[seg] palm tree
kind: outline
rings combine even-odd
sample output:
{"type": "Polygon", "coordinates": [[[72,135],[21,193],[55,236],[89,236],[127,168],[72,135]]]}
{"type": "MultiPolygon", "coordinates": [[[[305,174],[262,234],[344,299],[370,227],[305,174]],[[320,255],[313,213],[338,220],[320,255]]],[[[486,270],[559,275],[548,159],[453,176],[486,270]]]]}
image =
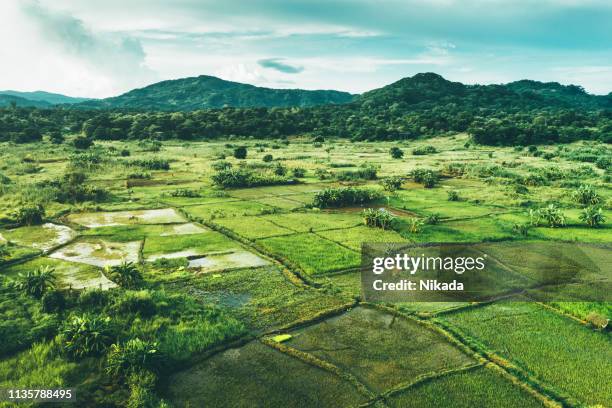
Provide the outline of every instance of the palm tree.
{"type": "Polygon", "coordinates": [[[581,221],[585,222],[590,228],[595,228],[599,226],[604,223],[605,223],[606,219],[603,213],[602,209],[594,206],[591,206],[584,209],[583,210],[579,217],[581,221]]]}
{"type": "Polygon", "coordinates": [[[55,272],[55,268],[48,266],[44,266],[32,271],[28,271],[25,273],[19,273],[17,281],[17,287],[26,293],[36,298],[40,298],[49,290],[55,288],[56,277],[55,272]]]}
{"type": "Polygon", "coordinates": [[[132,262],[127,262],[125,261],[120,264],[111,267],[107,270],[110,276],[111,280],[123,287],[128,288],[135,287],[142,278],[141,274],[137,266],[132,262]]]}

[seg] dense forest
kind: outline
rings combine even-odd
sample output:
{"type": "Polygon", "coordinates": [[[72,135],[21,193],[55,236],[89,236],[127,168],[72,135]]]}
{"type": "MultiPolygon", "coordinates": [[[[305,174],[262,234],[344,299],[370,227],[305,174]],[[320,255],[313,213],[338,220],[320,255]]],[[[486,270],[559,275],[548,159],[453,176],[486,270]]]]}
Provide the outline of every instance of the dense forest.
{"type": "Polygon", "coordinates": [[[612,94],[605,96],[588,95],[581,87],[531,81],[520,81],[504,85],[467,85],[448,81],[436,74],[428,73],[414,76],[363,94],[350,103],[309,107],[276,107],[203,109],[171,112],[136,108],[108,110],[76,108],[69,105],[46,109],[12,106],[0,109],[0,141],[28,142],[40,140],[45,133],[60,144],[66,134],[82,133],[89,140],[160,139],[205,140],[234,135],[261,138],[281,138],[299,134],[367,140],[412,139],[446,133],[469,132],[476,143],[491,145],[526,145],[548,143],[565,143],[577,140],[599,140],[612,143],[612,94]]]}

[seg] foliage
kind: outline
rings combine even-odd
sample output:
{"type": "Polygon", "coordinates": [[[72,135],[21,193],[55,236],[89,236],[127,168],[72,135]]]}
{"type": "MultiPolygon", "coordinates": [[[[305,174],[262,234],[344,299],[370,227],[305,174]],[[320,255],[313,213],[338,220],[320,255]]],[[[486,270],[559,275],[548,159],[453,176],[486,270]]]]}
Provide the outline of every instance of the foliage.
{"type": "Polygon", "coordinates": [[[108,373],[118,378],[123,378],[135,373],[141,372],[143,370],[155,372],[159,367],[160,362],[163,358],[158,349],[158,344],[155,342],[144,341],[139,338],[133,338],[124,343],[116,344],[112,344],[108,356],[106,369],[108,373]]]}
{"type": "Polygon", "coordinates": [[[66,298],[63,292],[59,290],[51,290],[53,291],[48,291],[43,295],[41,300],[42,310],[47,313],[56,313],[61,312],[65,309],[66,305],[66,298]]]}
{"type": "Polygon", "coordinates": [[[273,160],[273,156],[271,154],[267,154],[263,156],[262,161],[265,162],[271,162],[273,160]]]}
{"type": "Polygon", "coordinates": [[[437,149],[434,146],[430,145],[424,145],[426,146],[421,146],[413,149],[412,151],[412,155],[425,155],[437,153],[437,149]]]}
{"type": "Polygon", "coordinates": [[[410,174],[414,181],[422,184],[426,188],[432,188],[439,182],[439,177],[438,173],[431,170],[421,169],[414,169],[410,174]]]}
{"type": "Polygon", "coordinates": [[[562,211],[553,204],[550,204],[546,207],[535,210],[530,210],[529,214],[530,218],[530,223],[534,226],[538,226],[544,224],[552,228],[564,226],[566,221],[562,211]]]}
{"type": "Polygon", "coordinates": [[[149,170],[170,170],[170,165],[168,159],[158,158],[148,158],[146,159],[138,159],[127,161],[125,165],[135,167],[140,167],[149,170]]]}
{"type": "Polygon", "coordinates": [[[73,141],[72,143],[75,148],[81,150],[85,150],[90,148],[93,144],[93,140],[85,136],[77,136],[73,141]]]}
{"type": "Polygon", "coordinates": [[[524,237],[528,236],[530,225],[525,223],[515,223],[512,228],[513,232],[518,235],[524,237]]]}
{"type": "Polygon", "coordinates": [[[392,176],[384,178],[383,178],[380,183],[385,191],[393,192],[401,188],[402,185],[404,181],[404,178],[400,176],[392,176]]]}
{"type": "Polygon", "coordinates": [[[233,152],[233,156],[237,159],[246,159],[247,155],[247,149],[245,146],[241,146],[236,148],[235,148],[233,152]]]}
{"type": "Polygon", "coordinates": [[[404,151],[398,147],[394,146],[395,147],[391,147],[389,151],[390,155],[393,159],[399,159],[403,158],[404,154],[404,151]]]}
{"type": "Polygon", "coordinates": [[[306,173],[306,169],[300,167],[296,167],[292,169],[292,173],[293,177],[297,178],[301,178],[305,177],[306,173]]]}
{"type": "Polygon", "coordinates": [[[593,206],[598,204],[602,201],[600,196],[591,185],[583,184],[576,190],[572,193],[572,197],[575,202],[584,206],[593,206]]]}
{"type": "Polygon", "coordinates": [[[291,184],[295,182],[293,179],[283,176],[279,176],[274,174],[260,173],[245,168],[235,169],[228,169],[219,171],[211,177],[214,184],[222,188],[242,188],[268,185],[287,184],[291,184]]]}
{"type": "Polygon", "coordinates": [[[101,355],[110,345],[113,341],[114,336],[109,317],[103,317],[84,314],[82,315],[74,315],[69,318],[64,325],[61,334],[64,349],[70,356],[80,358],[92,355],[101,355]]]}
{"type": "Polygon", "coordinates": [[[42,223],[44,219],[45,215],[45,211],[44,207],[40,204],[31,204],[20,207],[15,211],[13,215],[17,223],[21,225],[37,225],[42,223]]]}
{"type": "Polygon", "coordinates": [[[56,280],[56,275],[54,267],[44,266],[34,270],[30,270],[24,273],[19,273],[16,283],[18,288],[25,293],[39,299],[48,291],[55,288],[56,280]]]}
{"type": "Polygon", "coordinates": [[[601,207],[591,206],[587,206],[589,207],[584,208],[581,213],[579,217],[581,221],[586,223],[589,227],[594,228],[598,227],[606,222],[606,218],[603,213],[601,207]]]}
{"type": "Polygon", "coordinates": [[[314,194],[313,206],[318,208],[341,207],[356,205],[362,205],[381,198],[382,196],[380,192],[371,189],[350,187],[342,187],[338,188],[327,188],[314,194]]]}
{"type": "Polygon", "coordinates": [[[360,166],[358,170],[349,170],[343,171],[336,173],[336,178],[341,181],[367,180],[373,180],[377,179],[377,169],[373,166],[368,164],[360,166]]]}
{"type": "Polygon", "coordinates": [[[413,234],[420,233],[424,224],[424,222],[421,218],[411,217],[406,220],[407,228],[408,231],[413,234]]]}
{"type": "Polygon", "coordinates": [[[459,201],[459,195],[457,191],[453,190],[449,190],[447,193],[448,198],[447,196],[448,201],[459,201]]]}
{"type": "Polygon", "coordinates": [[[441,216],[437,213],[433,213],[428,215],[427,215],[424,220],[424,223],[430,225],[436,225],[440,223],[441,216]]]}
{"type": "Polygon", "coordinates": [[[141,272],[137,266],[132,262],[125,262],[125,261],[120,264],[108,267],[107,270],[110,279],[119,285],[125,288],[132,288],[136,286],[141,282],[142,278],[141,272]]]}
{"type": "Polygon", "coordinates": [[[392,228],[396,217],[388,211],[382,208],[380,209],[376,209],[368,208],[362,212],[364,223],[367,227],[380,228],[384,230],[392,228]]]}

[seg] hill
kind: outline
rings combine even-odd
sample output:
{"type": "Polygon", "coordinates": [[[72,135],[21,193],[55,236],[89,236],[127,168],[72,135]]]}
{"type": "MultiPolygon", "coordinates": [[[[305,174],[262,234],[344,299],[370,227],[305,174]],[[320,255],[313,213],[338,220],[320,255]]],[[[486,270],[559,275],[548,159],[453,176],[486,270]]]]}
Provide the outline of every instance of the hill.
{"type": "Polygon", "coordinates": [[[7,107],[14,103],[16,106],[23,107],[47,108],[53,106],[49,103],[44,101],[36,101],[27,99],[19,96],[0,94],[0,107],[7,107]]]}
{"type": "Polygon", "coordinates": [[[77,105],[83,108],[119,108],[145,110],[178,111],[188,111],[213,108],[234,107],[306,107],[330,104],[341,104],[349,102],[353,99],[353,95],[344,92],[328,90],[274,89],[223,80],[217,77],[202,75],[202,76],[163,81],[138,89],[133,90],[119,96],[96,101],[89,101],[77,105]]]}
{"type": "Polygon", "coordinates": [[[26,99],[30,101],[39,102],[45,102],[50,105],[63,104],[69,104],[83,102],[89,100],[89,98],[72,97],[60,94],[43,91],[22,92],[20,91],[7,90],[3,91],[0,91],[0,95],[6,95],[18,97],[26,99]]]}

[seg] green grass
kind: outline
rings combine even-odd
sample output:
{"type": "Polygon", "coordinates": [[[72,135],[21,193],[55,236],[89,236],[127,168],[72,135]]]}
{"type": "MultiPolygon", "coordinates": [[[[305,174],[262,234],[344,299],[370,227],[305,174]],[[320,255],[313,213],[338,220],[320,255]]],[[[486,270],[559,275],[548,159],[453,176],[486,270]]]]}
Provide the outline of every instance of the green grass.
{"type": "Polygon", "coordinates": [[[252,239],[264,238],[272,236],[292,234],[295,232],[294,231],[277,225],[270,221],[264,217],[246,216],[237,216],[237,217],[218,218],[214,222],[237,233],[245,238],[252,239]]]}
{"type": "Polygon", "coordinates": [[[282,353],[257,342],[252,342],[238,349],[229,349],[191,368],[170,377],[167,382],[168,386],[166,396],[171,403],[177,406],[224,406],[233,407],[274,406],[281,407],[332,406],[344,407],[357,405],[365,400],[350,384],[342,381],[337,376],[282,353]]]}
{"type": "Polygon", "coordinates": [[[449,407],[458,408],[486,407],[491,408],[522,407],[542,407],[541,403],[522,389],[513,385],[499,374],[485,368],[478,368],[467,371],[461,371],[420,383],[390,398],[388,405],[393,408],[449,407]]]}
{"type": "Polygon", "coordinates": [[[215,203],[200,205],[185,207],[184,210],[189,214],[193,216],[205,219],[214,219],[230,217],[253,215],[257,215],[263,212],[272,210],[272,207],[267,205],[249,201],[229,201],[222,203],[215,203]]]}
{"type": "Polygon", "coordinates": [[[470,310],[455,313],[441,318],[450,322],[470,337],[482,343],[484,347],[493,351],[527,370],[543,382],[580,401],[593,405],[600,404],[605,407],[612,403],[612,365],[612,352],[609,335],[597,332],[533,303],[504,302],[470,310]]]}
{"type": "Polygon", "coordinates": [[[383,243],[388,242],[392,243],[401,242],[408,242],[406,239],[396,232],[391,230],[384,230],[377,228],[372,228],[364,226],[358,226],[353,228],[331,230],[318,232],[318,234],[328,239],[348,247],[357,251],[361,251],[361,247],[362,243],[383,243]]]}
{"type": "Polygon", "coordinates": [[[280,226],[299,232],[319,231],[333,229],[357,226],[363,222],[361,216],[358,212],[354,213],[328,212],[312,211],[314,212],[297,212],[293,213],[269,215],[261,218],[269,220],[280,226]]]}
{"type": "Polygon", "coordinates": [[[361,260],[360,255],[356,252],[348,249],[311,233],[304,233],[288,236],[276,237],[263,239],[259,241],[264,247],[275,254],[283,257],[297,264],[306,272],[312,275],[316,275],[323,274],[327,272],[351,268],[359,266],[361,260]]]}
{"type": "Polygon", "coordinates": [[[168,236],[162,236],[150,237],[145,240],[143,251],[145,258],[152,255],[163,254],[170,254],[174,252],[178,252],[188,250],[195,252],[199,255],[214,252],[226,251],[232,249],[239,248],[238,244],[218,232],[213,231],[209,231],[203,234],[168,236]]]}
{"type": "Polygon", "coordinates": [[[312,354],[350,372],[372,389],[381,392],[401,383],[411,381],[416,376],[448,369],[456,368],[472,364],[474,360],[452,346],[442,337],[415,322],[392,316],[376,310],[365,308],[356,308],[347,313],[290,333],[293,337],[283,344],[312,354]]]}

